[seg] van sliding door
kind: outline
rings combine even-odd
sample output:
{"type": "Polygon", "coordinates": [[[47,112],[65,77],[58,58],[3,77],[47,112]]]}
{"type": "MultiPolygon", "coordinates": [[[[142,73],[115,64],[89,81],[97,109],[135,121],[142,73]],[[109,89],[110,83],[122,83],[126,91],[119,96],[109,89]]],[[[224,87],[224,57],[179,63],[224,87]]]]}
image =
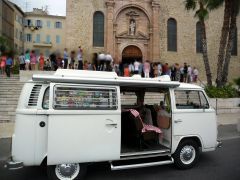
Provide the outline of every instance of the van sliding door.
{"type": "Polygon", "coordinates": [[[121,121],[120,105],[118,100],[119,94],[119,87],[94,86],[61,84],[56,84],[52,83],[50,89],[50,99],[51,109],[49,110],[48,139],[48,165],[67,163],[97,162],[120,159],[120,143],[121,121]]]}

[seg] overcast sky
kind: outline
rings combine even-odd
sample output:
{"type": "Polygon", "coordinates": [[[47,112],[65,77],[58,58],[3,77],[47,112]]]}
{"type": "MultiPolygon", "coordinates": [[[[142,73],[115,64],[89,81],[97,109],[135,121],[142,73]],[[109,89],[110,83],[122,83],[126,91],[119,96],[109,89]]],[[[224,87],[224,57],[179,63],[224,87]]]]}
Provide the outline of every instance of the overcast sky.
{"type": "Polygon", "coordinates": [[[66,0],[10,0],[22,8],[23,11],[32,11],[33,8],[41,8],[47,6],[48,6],[49,13],[52,15],[61,15],[65,16],[66,14],[66,0]]]}

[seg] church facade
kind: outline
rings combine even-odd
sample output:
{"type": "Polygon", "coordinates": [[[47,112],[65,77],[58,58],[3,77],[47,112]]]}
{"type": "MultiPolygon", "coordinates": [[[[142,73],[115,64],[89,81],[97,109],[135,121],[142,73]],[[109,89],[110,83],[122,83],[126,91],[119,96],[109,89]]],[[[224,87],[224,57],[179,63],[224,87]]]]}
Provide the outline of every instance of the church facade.
{"type": "MultiPolygon", "coordinates": [[[[196,66],[200,71],[200,78],[205,79],[205,74],[201,51],[201,45],[198,19],[194,17],[194,12],[186,11],[184,7],[184,0],[92,0],[67,0],[66,35],[66,47],[70,50],[76,49],[81,45],[83,49],[83,59],[91,62],[94,53],[102,53],[111,54],[115,61],[128,63],[136,59],[140,61],[149,60],[152,62],[168,63],[170,65],[177,63],[181,65],[186,62],[192,66],[196,66]]],[[[215,11],[210,12],[209,17],[206,22],[208,44],[209,58],[214,79],[216,77],[217,59],[223,16],[223,7],[215,11]]],[[[240,76],[240,46],[238,46],[240,38],[240,28],[236,31],[237,35],[234,44],[234,51],[230,67],[231,69],[229,73],[230,79],[232,79],[240,76]]],[[[240,27],[240,19],[238,16],[237,26],[240,27]]]]}

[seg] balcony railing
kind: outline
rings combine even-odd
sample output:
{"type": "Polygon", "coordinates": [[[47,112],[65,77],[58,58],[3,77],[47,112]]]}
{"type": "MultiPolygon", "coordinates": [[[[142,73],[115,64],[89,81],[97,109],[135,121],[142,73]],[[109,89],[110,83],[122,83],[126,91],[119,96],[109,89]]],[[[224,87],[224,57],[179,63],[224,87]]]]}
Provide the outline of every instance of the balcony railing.
{"type": "Polygon", "coordinates": [[[52,47],[52,43],[50,42],[35,42],[34,40],[33,44],[34,46],[39,47],[52,47]]]}

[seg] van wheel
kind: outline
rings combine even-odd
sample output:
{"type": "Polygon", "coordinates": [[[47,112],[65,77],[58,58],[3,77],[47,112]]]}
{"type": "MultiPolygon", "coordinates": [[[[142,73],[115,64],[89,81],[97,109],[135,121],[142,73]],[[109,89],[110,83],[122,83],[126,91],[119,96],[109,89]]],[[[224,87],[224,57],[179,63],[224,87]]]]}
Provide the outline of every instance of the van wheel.
{"type": "Polygon", "coordinates": [[[48,179],[55,180],[67,180],[65,179],[74,180],[82,180],[86,173],[87,168],[86,165],[82,164],[59,164],[61,165],[50,166],[49,165],[47,170],[48,174],[48,179]]]}
{"type": "Polygon", "coordinates": [[[200,153],[198,144],[193,140],[188,139],[190,140],[185,140],[179,144],[179,145],[177,149],[173,155],[175,165],[180,169],[188,169],[193,167],[197,162],[199,158],[199,153],[200,153]]]}

